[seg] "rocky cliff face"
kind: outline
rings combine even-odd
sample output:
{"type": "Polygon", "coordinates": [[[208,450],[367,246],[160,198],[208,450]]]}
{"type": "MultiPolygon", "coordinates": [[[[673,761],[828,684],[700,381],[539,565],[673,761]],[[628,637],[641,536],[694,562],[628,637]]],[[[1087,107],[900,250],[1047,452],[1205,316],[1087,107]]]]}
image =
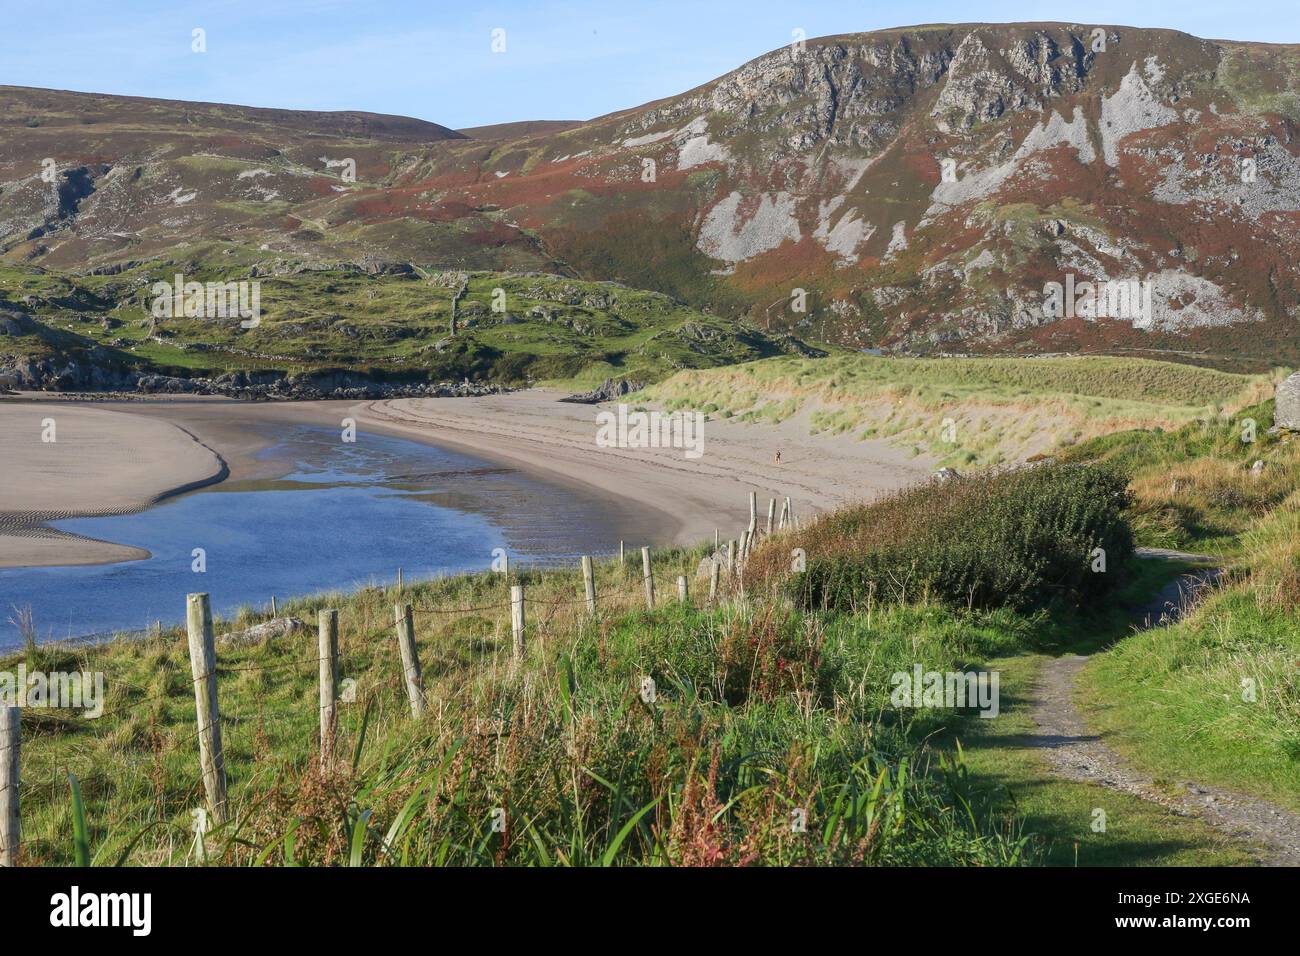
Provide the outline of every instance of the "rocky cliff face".
{"type": "Polygon", "coordinates": [[[0,243],[8,256],[60,268],[104,267],[216,242],[242,263],[251,252],[290,261],[357,259],[363,254],[444,267],[559,271],[666,291],[698,306],[846,344],[918,352],[1128,350],[1248,366],[1300,360],[1294,328],[1300,296],[1300,48],[1208,41],[1172,32],[1078,23],[919,27],[811,40],[775,50],[694,91],[571,128],[397,145],[341,133],[329,142],[245,123],[227,134],[181,140],[162,109],[145,135],[138,117],[118,131],[102,96],[95,135],[68,125],[17,127],[24,114],[10,105],[0,157],[0,243]],[[31,199],[40,156],[56,156],[60,169],[99,162],[109,167],[68,216],[31,199]],[[358,168],[354,183],[341,177],[349,158],[358,168]]]}

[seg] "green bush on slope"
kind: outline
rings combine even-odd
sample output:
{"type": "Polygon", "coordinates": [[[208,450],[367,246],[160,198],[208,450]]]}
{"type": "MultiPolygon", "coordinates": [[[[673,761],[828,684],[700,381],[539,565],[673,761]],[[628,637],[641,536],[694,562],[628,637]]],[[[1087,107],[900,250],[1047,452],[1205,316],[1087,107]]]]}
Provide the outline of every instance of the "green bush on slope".
{"type": "Polygon", "coordinates": [[[1129,502],[1124,476],[1107,467],[1051,464],[983,477],[923,486],[884,501],[832,515],[796,537],[792,545],[805,551],[808,567],[791,579],[789,589],[803,607],[848,609],[874,602],[893,603],[926,597],[962,607],[1010,607],[1022,611],[1058,602],[1074,604],[1103,595],[1118,579],[1105,571],[1119,569],[1132,553],[1133,540],[1122,513],[1129,502]]]}

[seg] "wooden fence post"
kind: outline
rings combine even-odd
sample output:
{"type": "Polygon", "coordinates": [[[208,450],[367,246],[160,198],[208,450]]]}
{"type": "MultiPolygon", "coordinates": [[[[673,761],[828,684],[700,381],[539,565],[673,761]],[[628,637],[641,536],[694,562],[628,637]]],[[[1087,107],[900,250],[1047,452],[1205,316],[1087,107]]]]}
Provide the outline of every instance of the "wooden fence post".
{"type": "Polygon", "coordinates": [[[710,603],[716,601],[719,581],[720,561],[716,556],[711,562],[710,566],[709,587],[709,599],[710,603]]]}
{"type": "Polygon", "coordinates": [[[677,577],[678,599],[683,603],[689,602],[689,578],[685,575],[680,575],[677,577]]]}
{"type": "Polygon", "coordinates": [[[647,606],[649,609],[653,609],[655,604],[655,591],[651,560],[650,547],[642,547],[642,558],[644,583],[647,606]]]}
{"type": "Polygon", "coordinates": [[[749,511],[750,515],[749,520],[748,531],[752,533],[757,527],[757,502],[756,492],[750,492],[749,501],[749,511]]]}
{"type": "Polygon", "coordinates": [[[14,706],[0,707],[0,867],[17,867],[21,842],[20,785],[21,708],[14,706]]]}
{"type": "Polygon", "coordinates": [[[768,508],[766,526],[766,534],[770,536],[773,531],[776,511],[776,499],[770,498],[768,508]]]}
{"type": "Polygon", "coordinates": [[[735,570],[735,562],[738,550],[738,542],[734,539],[727,541],[726,553],[725,555],[727,571],[730,576],[735,570]]]}
{"type": "Polygon", "coordinates": [[[587,612],[589,616],[594,616],[596,612],[596,594],[593,564],[591,556],[583,556],[581,561],[587,612]]]}
{"type": "Polygon", "coordinates": [[[209,595],[205,593],[194,593],[187,596],[187,634],[196,706],[201,771],[210,815],[216,824],[224,823],[227,818],[227,784],[224,764],[217,685],[215,643],[209,595]]]}
{"type": "Polygon", "coordinates": [[[625,548],[624,541],[620,539],[619,546],[619,559],[621,568],[625,566],[625,548]]]}
{"type": "Polygon", "coordinates": [[[403,577],[402,570],[399,566],[397,570],[396,587],[396,592],[399,597],[403,593],[403,577]]]}
{"type": "Polygon", "coordinates": [[[328,768],[333,760],[337,722],[338,654],[338,610],[319,610],[318,621],[320,725],[321,744],[320,755],[322,769],[328,768]]]}
{"type": "Polygon", "coordinates": [[[275,595],[271,595],[271,614],[272,618],[276,617],[278,613],[277,603],[277,599],[275,595]]]}
{"type": "Polygon", "coordinates": [[[423,682],[414,633],[413,618],[413,610],[411,605],[395,605],[395,613],[398,643],[408,697],[414,718],[423,716],[425,704],[423,682]]]}
{"type": "Polygon", "coordinates": [[[793,516],[791,498],[786,496],[783,503],[781,522],[781,528],[786,528],[791,522],[793,516]]]}
{"type": "Polygon", "coordinates": [[[525,629],[526,623],[525,614],[524,591],[523,585],[516,585],[511,587],[511,611],[513,646],[513,656],[515,660],[522,660],[525,652],[525,629]]]}

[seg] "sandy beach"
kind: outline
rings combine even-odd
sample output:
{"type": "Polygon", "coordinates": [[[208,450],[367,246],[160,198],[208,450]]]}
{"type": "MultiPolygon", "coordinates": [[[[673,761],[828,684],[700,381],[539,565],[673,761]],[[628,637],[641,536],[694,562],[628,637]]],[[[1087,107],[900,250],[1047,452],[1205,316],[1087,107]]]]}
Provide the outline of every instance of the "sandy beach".
{"type": "Polygon", "coordinates": [[[461,451],[564,485],[619,509],[656,544],[689,544],[712,536],[715,528],[732,538],[748,523],[748,493],[757,492],[764,517],[768,498],[791,497],[795,514],[807,515],[914,483],[932,472],[933,463],[885,443],[838,436],[809,436],[802,415],[776,425],[707,421],[699,458],[688,457],[681,448],[597,447],[597,413],[616,407],[563,403],[559,391],[531,390],[502,395],[460,399],[402,399],[371,402],[243,403],[220,399],[170,399],[94,402],[30,395],[0,402],[0,567],[104,563],[146,557],[139,549],[62,534],[44,523],[73,516],[123,513],[146,508],[169,495],[225,479],[273,477],[272,466],[256,457],[269,444],[265,423],[302,423],[341,428],[345,419],[354,419],[358,428],[461,451]],[[57,441],[42,442],[43,421],[54,420],[57,441]]]}
{"type": "Polygon", "coordinates": [[[460,400],[404,399],[367,403],[356,410],[360,423],[501,460],[659,511],[663,522],[660,543],[693,544],[720,529],[723,537],[736,536],[748,523],[748,493],[757,492],[762,521],[770,498],[791,497],[794,513],[808,515],[915,483],[933,473],[933,463],[880,441],[860,441],[848,436],[808,436],[806,412],[777,424],[709,420],[704,426],[701,457],[692,459],[674,448],[614,448],[596,446],[597,412],[616,408],[616,402],[597,406],[559,402],[562,392],[539,390],[460,400]]]}
{"type": "Polygon", "coordinates": [[[102,563],[147,557],[140,549],[63,534],[44,527],[46,522],[74,516],[123,513],[146,508],[165,497],[223,479],[229,472],[222,457],[182,428],[169,422],[71,402],[6,402],[0,405],[0,567],[102,563]]]}

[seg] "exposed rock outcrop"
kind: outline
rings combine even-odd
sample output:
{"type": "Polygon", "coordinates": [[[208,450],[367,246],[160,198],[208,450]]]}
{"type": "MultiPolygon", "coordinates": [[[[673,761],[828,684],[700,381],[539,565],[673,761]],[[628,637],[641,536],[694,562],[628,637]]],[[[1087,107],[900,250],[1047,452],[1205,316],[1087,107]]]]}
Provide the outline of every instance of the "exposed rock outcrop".
{"type": "Polygon", "coordinates": [[[1291,375],[1277,386],[1275,392],[1276,405],[1274,415],[1274,422],[1276,426],[1287,429],[1300,431],[1300,371],[1291,375]]]}
{"type": "Polygon", "coordinates": [[[642,384],[623,379],[607,379],[601,386],[589,392],[577,394],[560,399],[563,402],[593,404],[613,400],[622,396],[641,389],[642,384]]]}

